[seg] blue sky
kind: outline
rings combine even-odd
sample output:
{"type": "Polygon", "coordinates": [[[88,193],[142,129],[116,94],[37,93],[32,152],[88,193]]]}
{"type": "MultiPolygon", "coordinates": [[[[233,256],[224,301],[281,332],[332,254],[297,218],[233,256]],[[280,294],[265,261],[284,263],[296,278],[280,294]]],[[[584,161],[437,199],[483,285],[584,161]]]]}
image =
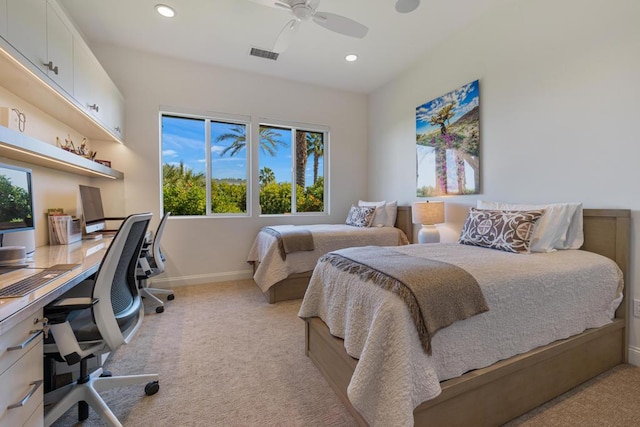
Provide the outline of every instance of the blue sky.
{"type": "MultiPolygon", "coordinates": [[[[205,172],[205,121],[179,118],[165,116],[162,120],[162,162],[178,166],[181,160],[186,167],[196,172],[205,172]]],[[[234,124],[213,122],[211,126],[212,156],[212,178],[246,178],[246,147],[232,157],[227,153],[223,158],[219,155],[224,149],[231,144],[232,140],[216,142],[216,138],[221,134],[230,132],[234,124]]],[[[272,157],[266,153],[259,151],[259,168],[268,167],[274,171],[277,182],[291,182],[292,171],[291,134],[290,130],[277,129],[282,143],[276,147],[276,155],[272,157]]],[[[313,181],[313,158],[310,157],[307,164],[306,173],[307,186],[313,181]]],[[[323,158],[321,158],[319,164],[319,175],[322,176],[323,158]]]]}
{"type": "Polygon", "coordinates": [[[430,101],[416,108],[416,134],[429,133],[434,130],[439,130],[439,126],[433,126],[428,122],[432,115],[440,110],[446,105],[454,101],[456,105],[454,109],[455,115],[449,122],[453,123],[456,121],[470,110],[479,105],[479,90],[478,79],[440,97],[430,101]]]}

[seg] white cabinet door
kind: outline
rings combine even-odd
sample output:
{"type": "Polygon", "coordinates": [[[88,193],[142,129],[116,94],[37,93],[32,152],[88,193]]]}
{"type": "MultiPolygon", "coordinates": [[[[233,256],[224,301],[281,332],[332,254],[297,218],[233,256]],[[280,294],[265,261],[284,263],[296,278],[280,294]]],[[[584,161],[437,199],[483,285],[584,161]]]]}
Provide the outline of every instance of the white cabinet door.
{"type": "Polygon", "coordinates": [[[111,133],[121,140],[124,136],[124,100],[120,92],[97,60],[83,43],[74,39],[73,56],[74,70],[74,98],[85,108],[111,133]]]}
{"type": "Polygon", "coordinates": [[[105,123],[110,127],[110,131],[122,139],[124,138],[124,98],[118,89],[105,73],[105,94],[104,92],[105,100],[104,102],[105,106],[105,123]]]}
{"type": "Polygon", "coordinates": [[[7,39],[7,0],[0,0],[0,37],[7,39]]]}
{"type": "Polygon", "coordinates": [[[8,0],[7,5],[7,41],[25,57],[38,68],[46,73],[47,44],[46,40],[47,36],[47,30],[46,19],[47,9],[46,0],[8,0]]]}
{"type": "Polygon", "coordinates": [[[49,77],[70,94],[73,94],[73,38],[70,31],[52,7],[47,3],[47,58],[51,65],[47,71],[49,77]]]}
{"type": "Polygon", "coordinates": [[[74,98],[96,118],[100,118],[100,108],[98,96],[99,91],[97,87],[100,77],[99,72],[100,70],[93,56],[84,43],[81,40],[73,39],[73,62],[74,98]]]}

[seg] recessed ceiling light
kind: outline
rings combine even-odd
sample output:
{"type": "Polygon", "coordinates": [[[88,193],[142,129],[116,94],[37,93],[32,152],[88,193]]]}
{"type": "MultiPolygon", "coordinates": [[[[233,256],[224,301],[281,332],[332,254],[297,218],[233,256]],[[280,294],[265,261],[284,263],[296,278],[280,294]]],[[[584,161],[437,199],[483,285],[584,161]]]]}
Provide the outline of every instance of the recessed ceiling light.
{"type": "Polygon", "coordinates": [[[174,9],[166,5],[162,4],[159,4],[155,6],[156,11],[160,14],[165,17],[169,17],[170,18],[175,16],[175,12],[174,9]]]}
{"type": "Polygon", "coordinates": [[[357,61],[358,57],[356,54],[349,54],[345,56],[345,60],[348,62],[352,62],[357,61]]]}

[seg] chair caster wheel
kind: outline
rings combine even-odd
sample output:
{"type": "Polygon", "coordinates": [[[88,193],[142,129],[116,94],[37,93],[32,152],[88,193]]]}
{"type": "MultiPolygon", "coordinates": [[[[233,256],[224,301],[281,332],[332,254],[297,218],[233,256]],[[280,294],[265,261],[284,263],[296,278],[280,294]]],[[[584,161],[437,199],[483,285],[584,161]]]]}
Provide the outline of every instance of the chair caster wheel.
{"type": "Polygon", "coordinates": [[[153,381],[148,383],[147,383],[145,387],[145,393],[148,397],[149,396],[156,394],[159,390],[159,382],[157,381],[153,381]]]}
{"type": "Polygon", "coordinates": [[[112,377],[112,375],[111,371],[105,370],[101,373],[100,377],[112,377]]]}
{"type": "Polygon", "coordinates": [[[174,300],[175,298],[174,294],[170,294],[167,296],[167,300],[174,300]]]}
{"type": "Polygon", "coordinates": [[[155,311],[159,314],[164,312],[164,307],[162,306],[158,306],[160,307],[156,307],[155,311]]]}

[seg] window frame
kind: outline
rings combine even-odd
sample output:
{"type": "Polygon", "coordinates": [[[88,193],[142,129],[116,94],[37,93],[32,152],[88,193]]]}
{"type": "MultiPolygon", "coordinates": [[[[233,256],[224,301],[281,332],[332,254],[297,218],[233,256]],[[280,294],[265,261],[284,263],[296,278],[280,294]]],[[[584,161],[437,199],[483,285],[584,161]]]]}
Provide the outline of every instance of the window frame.
{"type": "Polygon", "coordinates": [[[260,206],[259,196],[256,201],[258,217],[299,216],[328,216],[330,212],[329,205],[329,190],[330,186],[329,177],[329,149],[330,129],[328,126],[280,120],[269,119],[261,117],[257,119],[256,127],[257,131],[253,133],[257,138],[253,145],[252,151],[255,155],[257,170],[255,174],[257,189],[259,189],[259,182],[257,182],[260,167],[259,146],[260,141],[259,128],[263,126],[286,128],[291,130],[291,173],[290,177],[292,186],[291,213],[275,214],[262,214],[260,206]],[[323,199],[323,211],[313,212],[296,212],[296,190],[297,192],[295,167],[296,153],[295,136],[298,129],[304,132],[323,133],[323,163],[322,167],[324,184],[323,199]]]}
{"type": "Polygon", "coordinates": [[[252,153],[251,149],[253,144],[251,116],[236,115],[214,112],[206,112],[180,109],[168,107],[161,107],[159,110],[159,121],[160,167],[159,174],[161,211],[164,212],[164,202],[163,185],[164,181],[163,170],[163,139],[162,120],[164,116],[179,118],[200,120],[204,121],[205,139],[205,147],[204,151],[205,159],[205,181],[206,203],[204,215],[180,215],[181,218],[205,218],[209,217],[214,218],[221,217],[225,218],[232,217],[252,217],[252,185],[248,185],[253,182],[252,176],[252,153]],[[211,122],[218,122],[232,124],[244,125],[246,129],[246,166],[246,213],[215,213],[211,212],[212,201],[211,186],[211,182],[212,178],[211,173],[212,157],[211,122]]]}
{"type": "Polygon", "coordinates": [[[228,218],[232,217],[247,218],[259,217],[296,216],[329,216],[330,212],[330,164],[330,130],[328,126],[259,117],[255,119],[251,116],[185,109],[166,106],[160,106],[158,114],[159,150],[159,162],[160,202],[161,211],[164,212],[163,175],[163,116],[205,121],[205,148],[206,206],[204,215],[187,215],[175,216],[182,218],[228,218]],[[246,213],[211,213],[212,200],[211,187],[212,144],[211,135],[211,122],[219,122],[233,124],[244,125],[246,130],[246,213]],[[259,179],[260,157],[259,151],[260,145],[260,126],[270,126],[291,129],[291,156],[292,212],[280,214],[262,214],[260,206],[260,186],[259,179]],[[296,194],[297,190],[295,172],[295,135],[298,130],[306,132],[321,133],[323,137],[323,150],[322,175],[324,183],[323,198],[323,211],[313,212],[296,212],[296,194]]]}

